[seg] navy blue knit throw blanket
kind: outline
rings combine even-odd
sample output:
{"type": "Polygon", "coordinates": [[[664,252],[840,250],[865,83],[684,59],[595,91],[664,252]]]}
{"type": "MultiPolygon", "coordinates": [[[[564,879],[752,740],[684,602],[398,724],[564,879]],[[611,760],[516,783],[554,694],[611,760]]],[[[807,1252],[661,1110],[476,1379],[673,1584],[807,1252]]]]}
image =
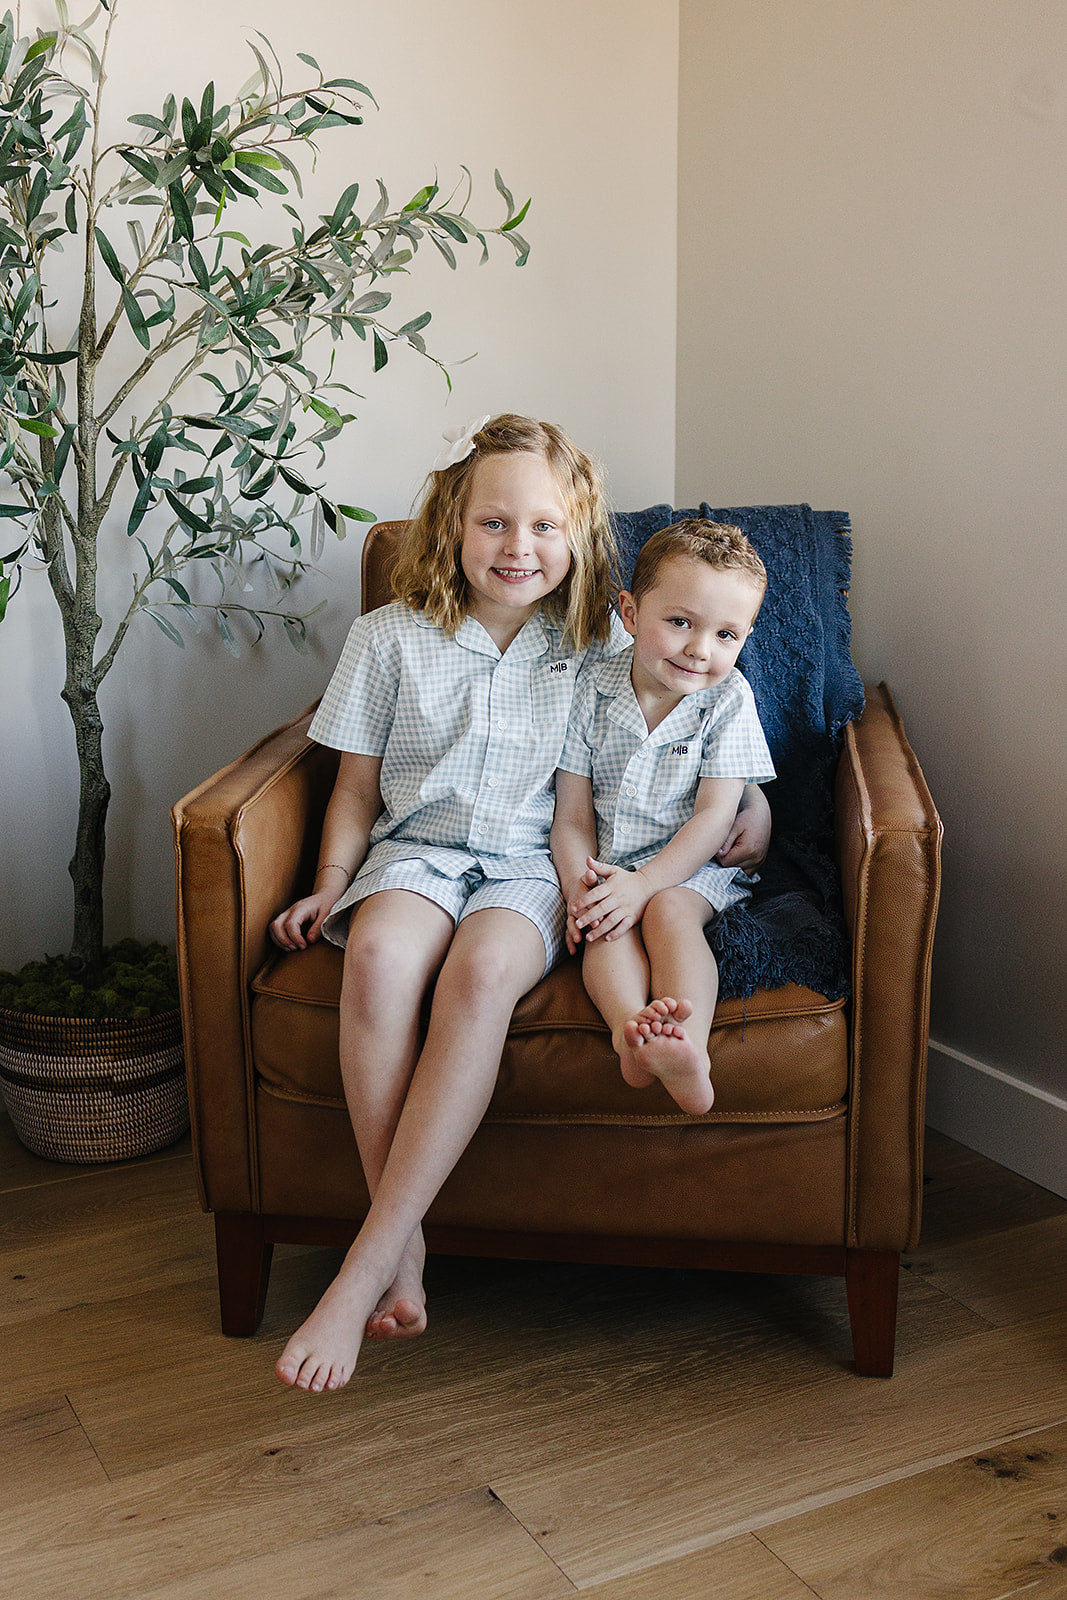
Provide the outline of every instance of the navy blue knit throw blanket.
{"type": "Polygon", "coordinates": [[[863,710],[863,687],[850,655],[851,626],[846,601],[850,581],[851,547],[847,514],[814,511],[807,505],[714,509],[704,504],[698,510],[676,510],[666,505],[614,516],[624,587],[628,585],[638,550],[652,533],[671,523],[697,516],[742,527],[768,569],[768,590],[753,633],[737,661],[752,688],[778,776],[766,789],[773,816],[773,845],[750,901],[725,911],[708,933],[719,965],[722,997],[746,998],[759,989],[798,983],[836,1000],[849,992],[850,958],[833,843],[833,786],[842,729],[863,710]]]}

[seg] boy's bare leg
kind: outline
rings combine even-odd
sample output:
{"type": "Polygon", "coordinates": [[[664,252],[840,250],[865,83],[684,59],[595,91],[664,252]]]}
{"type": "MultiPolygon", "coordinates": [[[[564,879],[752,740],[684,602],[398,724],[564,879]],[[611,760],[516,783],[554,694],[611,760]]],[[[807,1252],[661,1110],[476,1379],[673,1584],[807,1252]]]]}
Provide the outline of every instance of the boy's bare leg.
{"type": "Polygon", "coordinates": [[[681,1109],[694,1116],[706,1113],[713,1103],[708,1042],[718,991],[717,964],[704,936],[704,926],[714,913],[708,902],[694,891],[680,886],[655,895],[644,911],[641,928],[650,968],[651,1002],[633,1015],[623,1031],[627,1042],[643,1068],[662,1082],[681,1109]]]}
{"type": "MultiPolygon", "coordinates": [[[[312,1314],[288,1343],[276,1370],[282,1381],[315,1392],[340,1388],[351,1376],[368,1320],[394,1282],[423,1216],[478,1126],[491,1097],[506,1032],[516,1001],[541,977],[546,953],[537,926],[516,912],[494,909],[473,914],[458,926],[437,981],[427,1037],[411,1080],[368,1215],[338,1274],[312,1314]]],[[[381,1009],[388,1013],[392,987],[380,999],[381,1009]]]]}
{"type": "Polygon", "coordinates": [[[610,942],[600,939],[585,943],[583,957],[583,977],[587,991],[611,1031],[613,1047],[619,1057],[622,1076],[629,1085],[636,1088],[648,1087],[654,1080],[653,1074],[646,1070],[640,1060],[640,1048],[646,1041],[627,1037],[627,1027],[636,1014],[648,1005],[649,997],[650,969],[641,931],[635,927],[610,942]]]}

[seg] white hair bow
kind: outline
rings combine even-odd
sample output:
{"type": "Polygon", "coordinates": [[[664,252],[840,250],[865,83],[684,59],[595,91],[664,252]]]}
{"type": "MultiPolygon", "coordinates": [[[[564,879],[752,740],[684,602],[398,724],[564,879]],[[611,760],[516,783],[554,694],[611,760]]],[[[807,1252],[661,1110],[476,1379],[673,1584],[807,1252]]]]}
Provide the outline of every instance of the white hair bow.
{"type": "Polygon", "coordinates": [[[445,430],[442,436],[448,443],[448,447],[438,455],[432,464],[431,471],[441,471],[463,460],[472,453],[475,447],[473,438],[491,418],[487,415],[456,428],[445,430]]]}

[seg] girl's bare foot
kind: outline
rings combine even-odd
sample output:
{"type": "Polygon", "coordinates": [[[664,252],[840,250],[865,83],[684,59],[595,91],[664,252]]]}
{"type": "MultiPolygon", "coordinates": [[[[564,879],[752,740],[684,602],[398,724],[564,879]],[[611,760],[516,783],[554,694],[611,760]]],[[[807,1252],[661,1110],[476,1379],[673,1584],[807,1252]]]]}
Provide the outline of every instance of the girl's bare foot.
{"type": "Polygon", "coordinates": [[[691,1115],[703,1115],[712,1108],[714,1093],[710,1080],[710,1060],[706,1050],[700,1048],[681,1025],[692,1013],[689,1001],[666,998],[654,1000],[625,1025],[623,1039],[626,1054],[619,1052],[624,1079],[634,1087],[643,1087],[658,1078],[682,1110],[691,1115]]]}
{"type": "Polygon", "coordinates": [[[422,1276],[425,1259],[425,1247],[420,1229],[417,1235],[409,1244],[393,1282],[379,1301],[366,1325],[366,1337],[376,1340],[386,1340],[415,1337],[425,1331],[427,1321],[422,1276]]]}
{"type": "Polygon", "coordinates": [[[366,1337],[378,1341],[415,1337],[426,1330],[427,1318],[424,1296],[420,1293],[418,1300],[398,1294],[391,1288],[367,1324],[366,1337]]]}
{"type": "Polygon", "coordinates": [[[282,1383],[314,1393],[337,1390],[346,1384],[354,1371],[368,1319],[382,1297],[382,1283],[358,1260],[349,1256],[309,1318],[292,1335],[276,1365],[276,1375],[282,1383]]]}

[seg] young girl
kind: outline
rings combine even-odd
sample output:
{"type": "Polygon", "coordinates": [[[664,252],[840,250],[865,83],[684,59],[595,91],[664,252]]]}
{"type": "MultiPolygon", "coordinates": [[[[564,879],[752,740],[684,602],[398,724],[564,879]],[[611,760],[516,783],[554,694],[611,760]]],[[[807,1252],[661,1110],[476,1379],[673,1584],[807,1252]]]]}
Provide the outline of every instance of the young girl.
{"type": "Polygon", "coordinates": [[[596,469],[557,427],[506,414],[470,427],[436,463],[393,580],[400,601],[356,619],[310,735],[344,752],[325,821],[314,891],[273,920],[271,935],[287,951],[324,936],[346,947],[341,1006],[341,1076],[373,1205],[336,1279],[285,1348],[276,1370],[281,1381],[316,1392],[341,1387],[352,1373],[363,1336],[409,1337],[425,1328],[421,1220],[488,1106],[512,1009],[562,953],[567,916],[549,850],[554,773],[563,745],[577,667],[588,646],[608,647],[613,545],[596,469]],[[429,986],[434,992],[425,1042],[419,1050],[419,1012],[429,986]]]}
{"type": "MultiPolygon", "coordinates": [[[[576,673],[584,653],[604,654],[627,643],[612,627],[613,545],[596,469],[556,427],[507,414],[463,430],[435,465],[393,579],[399,601],[357,619],[310,733],[343,753],[325,822],[314,891],[273,920],[271,935],[287,951],[324,937],[345,946],[340,1043],[342,1079],[372,1206],[332,1285],[286,1346],[275,1370],[282,1382],[315,1392],[338,1389],[351,1377],[363,1337],[411,1337],[425,1329],[422,1219],[488,1108],[513,1007],[556,961],[566,945],[566,910],[549,850],[555,769],[563,747],[576,673]],[[425,1037],[420,1049],[420,1013],[429,988],[434,993],[425,1037]]],[[[766,820],[745,812],[755,849],[765,850],[766,820]]]]}

